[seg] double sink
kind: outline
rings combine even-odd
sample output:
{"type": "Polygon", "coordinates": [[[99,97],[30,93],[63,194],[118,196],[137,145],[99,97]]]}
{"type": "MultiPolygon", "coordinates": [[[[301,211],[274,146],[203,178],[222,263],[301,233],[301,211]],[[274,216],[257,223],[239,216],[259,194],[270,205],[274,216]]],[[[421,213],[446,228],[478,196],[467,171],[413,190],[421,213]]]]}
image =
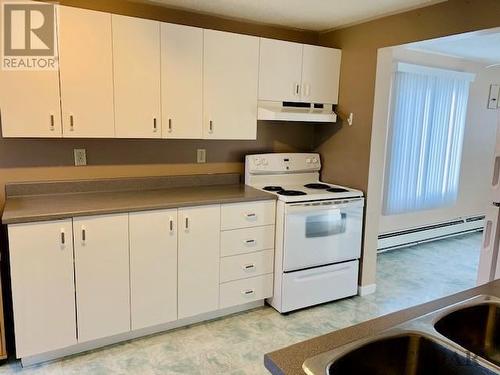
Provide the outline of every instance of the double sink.
{"type": "Polygon", "coordinates": [[[500,298],[482,295],[447,308],[436,311],[397,326],[374,336],[353,342],[306,360],[303,365],[304,372],[310,375],[444,375],[481,375],[500,374],[500,298]]]}

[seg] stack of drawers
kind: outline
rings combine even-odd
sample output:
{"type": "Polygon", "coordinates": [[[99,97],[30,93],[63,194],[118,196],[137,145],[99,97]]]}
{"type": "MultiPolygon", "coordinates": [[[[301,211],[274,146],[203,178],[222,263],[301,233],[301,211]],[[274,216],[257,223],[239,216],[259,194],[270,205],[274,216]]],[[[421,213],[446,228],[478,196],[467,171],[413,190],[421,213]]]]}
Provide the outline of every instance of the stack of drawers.
{"type": "Polygon", "coordinates": [[[271,297],[273,293],[274,243],[275,235],[275,201],[263,201],[259,202],[229,204],[223,205],[221,209],[220,296],[220,308],[225,308],[271,297]]]}

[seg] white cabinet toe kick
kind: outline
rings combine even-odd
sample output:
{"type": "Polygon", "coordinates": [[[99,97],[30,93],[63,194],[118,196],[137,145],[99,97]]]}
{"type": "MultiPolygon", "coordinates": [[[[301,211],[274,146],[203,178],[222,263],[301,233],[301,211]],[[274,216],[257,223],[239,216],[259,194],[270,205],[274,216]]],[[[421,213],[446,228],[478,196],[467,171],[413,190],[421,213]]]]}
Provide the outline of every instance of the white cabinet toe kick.
{"type": "Polygon", "coordinates": [[[275,201],[251,202],[91,216],[22,224],[12,224],[8,226],[16,351],[16,356],[26,365],[38,363],[155,333],[261,306],[273,293],[275,201]]]}

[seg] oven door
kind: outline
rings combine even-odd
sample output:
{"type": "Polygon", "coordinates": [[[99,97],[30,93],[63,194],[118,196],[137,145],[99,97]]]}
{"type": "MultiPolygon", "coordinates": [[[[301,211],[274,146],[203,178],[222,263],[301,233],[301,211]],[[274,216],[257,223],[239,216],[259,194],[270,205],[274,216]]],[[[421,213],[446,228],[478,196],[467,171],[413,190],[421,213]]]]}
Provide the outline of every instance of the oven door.
{"type": "Polygon", "coordinates": [[[284,249],[284,272],[291,271],[356,259],[360,258],[364,199],[312,202],[286,205],[285,214],[284,249]]]}

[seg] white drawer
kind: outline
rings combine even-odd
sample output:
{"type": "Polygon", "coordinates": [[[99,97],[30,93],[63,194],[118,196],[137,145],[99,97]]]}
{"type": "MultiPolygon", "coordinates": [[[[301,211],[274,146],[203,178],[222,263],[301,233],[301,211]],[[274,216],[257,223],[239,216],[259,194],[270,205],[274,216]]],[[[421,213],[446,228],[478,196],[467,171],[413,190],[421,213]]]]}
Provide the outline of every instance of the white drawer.
{"type": "Polygon", "coordinates": [[[222,257],[258,251],[268,249],[274,249],[275,226],[271,225],[267,226],[226,231],[221,232],[221,255],[222,257]]]}
{"type": "Polygon", "coordinates": [[[271,249],[247,254],[225,257],[220,260],[220,283],[268,274],[273,272],[274,250],[271,249]]]}
{"type": "Polygon", "coordinates": [[[251,202],[221,205],[221,230],[227,230],[250,227],[270,225],[275,223],[275,201],[262,201],[258,202],[251,202]]]}
{"type": "Polygon", "coordinates": [[[225,308],[271,297],[273,293],[273,274],[267,274],[269,275],[260,276],[226,283],[220,285],[220,309],[225,308]]]}
{"type": "Polygon", "coordinates": [[[301,271],[286,273],[283,276],[283,285],[282,308],[281,312],[287,312],[301,308],[355,295],[357,294],[359,261],[354,261],[315,268],[301,271]]]}

